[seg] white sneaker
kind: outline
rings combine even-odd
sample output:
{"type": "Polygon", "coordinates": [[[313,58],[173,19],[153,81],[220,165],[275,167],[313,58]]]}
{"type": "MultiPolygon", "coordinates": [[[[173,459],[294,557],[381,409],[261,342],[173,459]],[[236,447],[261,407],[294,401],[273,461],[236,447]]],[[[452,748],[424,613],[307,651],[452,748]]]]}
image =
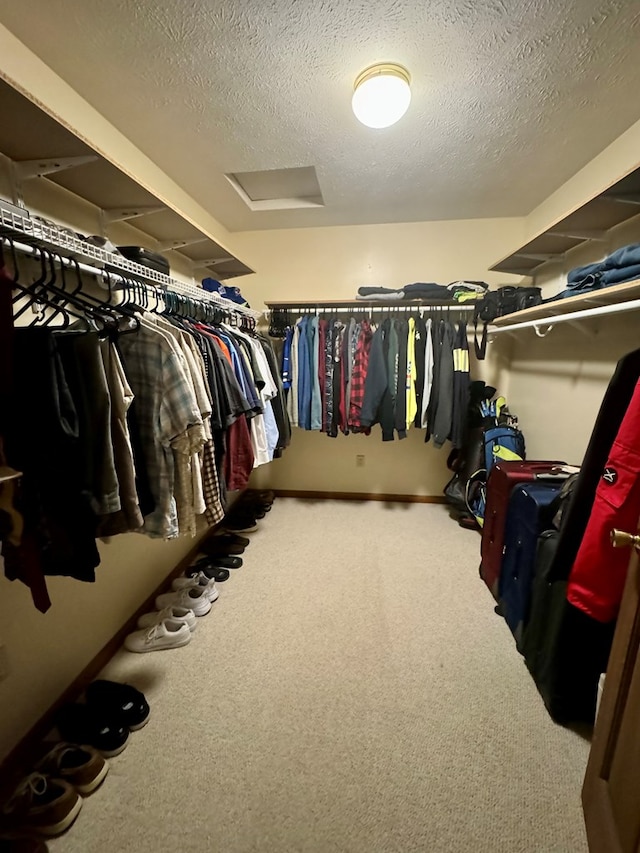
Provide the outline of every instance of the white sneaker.
{"type": "Polygon", "coordinates": [[[175,591],[186,588],[199,588],[203,590],[212,603],[219,597],[219,592],[215,584],[215,580],[207,577],[202,571],[197,574],[192,576],[179,577],[173,580],[172,587],[175,591]]]}
{"type": "Polygon", "coordinates": [[[177,591],[165,593],[156,597],[155,602],[157,608],[161,611],[164,607],[175,606],[186,608],[192,610],[197,617],[206,615],[211,609],[212,605],[208,596],[201,586],[190,586],[177,591]]]}
{"type": "Polygon", "coordinates": [[[129,650],[133,652],[142,653],[184,646],[191,641],[191,632],[186,624],[172,619],[166,619],[149,628],[131,633],[126,637],[124,645],[129,650]]]}
{"type": "Polygon", "coordinates": [[[140,617],[137,624],[139,629],[149,628],[158,623],[166,619],[182,622],[188,626],[191,632],[195,631],[197,620],[193,610],[184,607],[176,606],[168,606],[159,611],[156,611],[145,614],[140,617]]]}

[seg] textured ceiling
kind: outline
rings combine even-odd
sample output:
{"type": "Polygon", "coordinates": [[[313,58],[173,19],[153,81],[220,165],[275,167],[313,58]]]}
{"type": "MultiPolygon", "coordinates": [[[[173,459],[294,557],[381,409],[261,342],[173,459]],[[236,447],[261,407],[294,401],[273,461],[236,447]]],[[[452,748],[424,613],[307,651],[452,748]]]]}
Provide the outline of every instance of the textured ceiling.
{"type": "Polygon", "coordinates": [[[257,0],[57,0],[0,0],[0,21],[231,230],[514,215],[524,215],[640,117],[640,62],[636,61],[640,26],[639,0],[257,0]],[[383,60],[403,63],[411,72],[413,99],[408,114],[393,128],[375,132],[359,125],[349,109],[353,80],[365,66],[383,60]],[[315,165],[326,207],[288,211],[250,211],[225,179],[225,173],[315,165]]]}

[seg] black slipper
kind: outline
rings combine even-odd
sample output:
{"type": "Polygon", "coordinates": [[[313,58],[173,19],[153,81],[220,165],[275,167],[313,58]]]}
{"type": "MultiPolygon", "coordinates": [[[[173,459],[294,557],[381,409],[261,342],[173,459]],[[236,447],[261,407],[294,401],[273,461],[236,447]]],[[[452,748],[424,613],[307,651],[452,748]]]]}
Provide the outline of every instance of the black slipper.
{"type": "Polygon", "coordinates": [[[229,579],[230,574],[229,570],[213,566],[203,566],[200,570],[205,576],[218,582],[224,582],[229,579]]]}
{"type": "Polygon", "coordinates": [[[241,557],[232,555],[213,555],[203,557],[197,560],[188,570],[187,574],[194,574],[197,567],[198,571],[203,566],[213,566],[218,568],[235,569],[242,567],[243,561],[241,557]]]}
{"type": "Polygon", "coordinates": [[[101,679],[93,682],[86,688],[86,700],[88,705],[98,711],[104,710],[112,718],[118,719],[121,723],[132,731],[140,730],[148,722],[150,715],[150,708],[143,693],[132,686],[128,684],[101,679]]]}

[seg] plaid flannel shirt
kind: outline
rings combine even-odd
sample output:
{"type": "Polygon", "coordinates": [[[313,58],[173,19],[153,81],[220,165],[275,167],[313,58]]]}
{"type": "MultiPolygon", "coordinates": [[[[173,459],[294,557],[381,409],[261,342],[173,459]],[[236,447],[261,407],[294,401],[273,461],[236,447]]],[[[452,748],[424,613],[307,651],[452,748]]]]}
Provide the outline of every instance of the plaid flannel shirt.
{"type": "Polygon", "coordinates": [[[121,336],[119,343],[127,376],[135,397],[134,402],[150,487],[155,503],[154,511],[146,516],[143,531],[155,538],[175,538],[179,533],[176,505],[174,496],[175,476],[174,447],[179,454],[184,455],[187,444],[191,447],[189,429],[198,426],[202,429],[202,420],[195,397],[176,347],[165,333],[143,321],[135,334],[121,336]]]}
{"type": "Polygon", "coordinates": [[[350,400],[348,416],[348,424],[351,429],[368,432],[369,428],[363,429],[360,419],[364,394],[373,331],[368,321],[363,320],[361,326],[355,354],[350,389],[350,400]]]}

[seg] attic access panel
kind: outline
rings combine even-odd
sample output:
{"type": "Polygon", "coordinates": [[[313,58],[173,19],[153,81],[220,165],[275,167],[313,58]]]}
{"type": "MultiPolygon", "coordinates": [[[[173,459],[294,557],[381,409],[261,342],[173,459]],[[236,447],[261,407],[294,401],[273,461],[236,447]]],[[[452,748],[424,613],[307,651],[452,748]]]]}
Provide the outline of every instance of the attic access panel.
{"type": "Polygon", "coordinates": [[[225,177],[248,207],[254,211],[293,209],[325,206],[315,168],[314,166],[243,172],[227,173],[225,177]]]}

